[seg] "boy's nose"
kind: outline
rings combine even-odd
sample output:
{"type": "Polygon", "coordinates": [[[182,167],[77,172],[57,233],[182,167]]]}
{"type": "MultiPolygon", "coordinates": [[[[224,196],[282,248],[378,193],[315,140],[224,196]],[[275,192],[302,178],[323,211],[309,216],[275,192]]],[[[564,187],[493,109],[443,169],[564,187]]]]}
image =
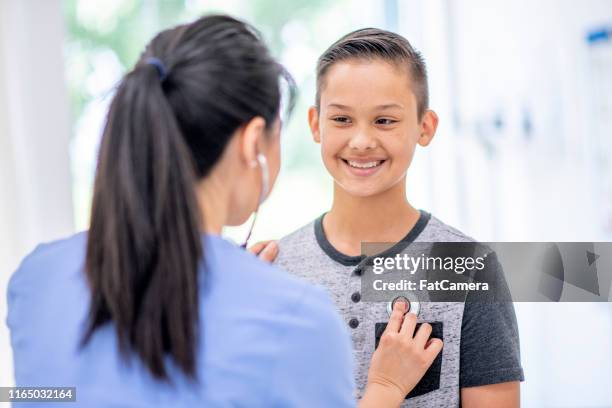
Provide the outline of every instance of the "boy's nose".
{"type": "Polygon", "coordinates": [[[368,134],[367,132],[362,130],[353,135],[349,141],[349,148],[357,150],[361,150],[372,149],[377,147],[376,139],[368,134]]]}

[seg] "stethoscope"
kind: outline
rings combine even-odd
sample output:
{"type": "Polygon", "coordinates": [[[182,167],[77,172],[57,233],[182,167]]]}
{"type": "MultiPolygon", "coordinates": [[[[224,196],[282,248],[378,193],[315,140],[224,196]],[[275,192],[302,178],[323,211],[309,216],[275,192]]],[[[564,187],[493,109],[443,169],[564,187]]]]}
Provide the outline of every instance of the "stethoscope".
{"type": "Polygon", "coordinates": [[[261,169],[262,185],[257,206],[255,210],[253,220],[246,238],[241,247],[245,249],[247,248],[248,240],[250,239],[257,217],[259,208],[265,199],[269,189],[269,171],[266,158],[262,153],[258,153],[256,157],[257,160],[251,163],[251,167],[256,167],[258,164],[261,169]]]}
{"type": "MultiPolygon", "coordinates": [[[[397,295],[388,302],[387,301],[386,310],[390,318],[394,306],[397,301],[402,301],[408,305],[406,312],[404,314],[408,313],[412,313],[418,317],[421,310],[421,306],[418,298],[415,292],[406,292],[401,295],[397,295]]],[[[359,265],[361,270],[367,262],[367,258],[361,261],[363,262],[359,265]]]]}
{"type": "Polygon", "coordinates": [[[421,308],[420,303],[417,298],[413,293],[407,293],[404,295],[397,296],[387,303],[387,312],[390,318],[394,306],[397,301],[401,301],[405,302],[408,306],[407,311],[403,314],[410,313],[414,313],[418,318],[421,308]]]}

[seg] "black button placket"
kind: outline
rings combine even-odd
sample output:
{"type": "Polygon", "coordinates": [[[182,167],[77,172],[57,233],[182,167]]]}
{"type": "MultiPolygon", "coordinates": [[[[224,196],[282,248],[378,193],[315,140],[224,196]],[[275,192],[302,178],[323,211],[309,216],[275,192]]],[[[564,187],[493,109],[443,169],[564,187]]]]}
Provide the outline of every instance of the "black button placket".
{"type": "Polygon", "coordinates": [[[353,342],[355,348],[359,349],[365,345],[365,338],[367,331],[367,326],[365,306],[361,300],[362,296],[361,292],[362,262],[357,265],[350,266],[346,274],[347,282],[346,289],[344,294],[347,313],[346,320],[353,342]]]}

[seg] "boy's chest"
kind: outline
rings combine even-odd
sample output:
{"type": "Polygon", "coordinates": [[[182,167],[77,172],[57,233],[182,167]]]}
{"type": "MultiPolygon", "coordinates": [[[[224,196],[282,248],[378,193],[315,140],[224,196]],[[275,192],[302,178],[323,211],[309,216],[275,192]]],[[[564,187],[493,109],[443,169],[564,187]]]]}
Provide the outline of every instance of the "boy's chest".
{"type": "MultiPolygon", "coordinates": [[[[367,373],[372,355],[389,318],[388,309],[388,302],[364,302],[361,293],[361,277],[358,266],[345,266],[325,257],[318,257],[314,259],[281,257],[276,261],[280,267],[314,284],[325,287],[338,309],[352,338],[356,368],[356,382],[360,397],[367,380],[367,373]]],[[[458,406],[459,390],[459,366],[461,327],[464,304],[459,302],[429,302],[420,304],[418,323],[428,322],[433,326],[433,336],[443,339],[444,349],[425,376],[406,401],[411,406],[423,407],[438,406],[444,400],[443,406],[458,406]]]]}

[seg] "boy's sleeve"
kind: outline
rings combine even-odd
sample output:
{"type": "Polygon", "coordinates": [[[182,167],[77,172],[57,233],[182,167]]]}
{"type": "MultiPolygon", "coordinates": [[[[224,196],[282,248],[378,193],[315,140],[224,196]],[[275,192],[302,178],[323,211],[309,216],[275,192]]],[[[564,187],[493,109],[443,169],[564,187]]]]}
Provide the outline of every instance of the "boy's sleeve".
{"type": "Polygon", "coordinates": [[[355,407],[353,361],[351,340],[342,321],[328,295],[322,289],[312,288],[303,296],[300,306],[291,318],[294,319],[295,326],[279,342],[282,351],[270,376],[270,395],[266,406],[275,407],[355,407]]]}
{"type": "Polygon", "coordinates": [[[489,282],[494,298],[483,298],[481,293],[469,292],[465,305],[462,323],[460,350],[460,384],[461,388],[524,380],[523,370],[521,366],[519,338],[516,316],[508,287],[504,277],[502,268],[494,254],[487,257],[487,278],[477,280],[489,282]]]}

